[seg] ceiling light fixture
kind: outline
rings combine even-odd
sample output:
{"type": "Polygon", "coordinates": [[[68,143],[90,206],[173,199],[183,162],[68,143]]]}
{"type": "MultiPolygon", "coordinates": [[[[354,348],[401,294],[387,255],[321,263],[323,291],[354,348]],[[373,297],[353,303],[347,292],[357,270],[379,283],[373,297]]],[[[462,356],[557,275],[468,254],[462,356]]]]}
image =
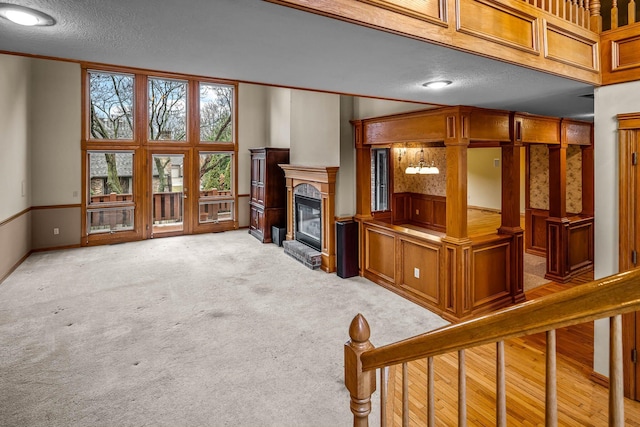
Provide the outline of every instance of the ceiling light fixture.
{"type": "Polygon", "coordinates": [[[423,86],[429,89],[440,89],[445,87],[451,84],[453,82],[446,80],[441,80],[439,81],[434,81],[423,83],[422,87],[423,86]]]}
{"type": "Polygon", "coordinates": [[[42,12],[26,7],[13,4],[4,3],[0,3],[0,16],[17,24],[25,26],[50,26],[55,24],[56,22],[54,18],[42,12]]]}
{"type": "MultiPolygon", "coordinates": [[[[405,174],[412,175],[420,174],[422,175],[439,174],[439,169],[435,165],[435,163],[432,159],[429,166],[425,160],[424,151],[421,147],[419,154],[420,156],[416,166],[413,166],[413,163],[410,163],[408,167],[405,170],[405,174]]],[[[416,155],[419,153],[415,153],[416,155]]]]}

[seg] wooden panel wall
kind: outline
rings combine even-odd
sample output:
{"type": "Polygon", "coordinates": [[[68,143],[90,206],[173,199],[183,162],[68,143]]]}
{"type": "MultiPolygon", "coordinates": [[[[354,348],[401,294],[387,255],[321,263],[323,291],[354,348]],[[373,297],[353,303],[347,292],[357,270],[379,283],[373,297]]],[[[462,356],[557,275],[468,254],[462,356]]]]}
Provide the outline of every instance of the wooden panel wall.
{"type": "Polygon", "coordinates": [[[431,305],[439,308],[441,304],[441,291],[440,268],[442,246],[424,243],[400,238],[400,273],[398,283],[400,287],[426,301],[431,305]]]}
{"type": "Polygon", "coordinates": [[[469,282],[455,279],[455,265],[447,264],[447,258],[451,258],[450,247],[440,237],[401,227],[374,221],[362,223],[365,237],[364,255],[365,261],[363,276],[439,314],[449,320],[456,321],[512,304],[515,293],[512,289],[514,285],[511,263],[512,246],[516,237],[509,235],[484,236],[471,242],[467,256],[471,259],[470,278],[469,282]]]}
{"type": "Polygon", "coordinates": [[[526,251],[531,254],[544,257],[546,256],[547,244],[546,219],[549,215],[549,210],[530,209],[529,207],[525,212],[525,227],[526,251]]]}
{"type": "Polygon", "coordinates": [[[510,268],[511,264],[510,255],[510,251],[511,239],[494,235],[491,240],[475,243],[472,247],[472,273],[471,288],[472,301],[472,311],[476,312],[485,306],[500,305],[502,301],[510,300],[511,291],[510,280],[510,268]]]}
{"type": "Polygon", "coordinates": [[[590,71],[599,69],[599,60],[598,43],[591,38],[584,37],[579,34],[567,30],[563,27],[555,25],[545,22],[543,27],[545,36],[544,54],[546,58],[590,71]]]}
{"type": "Polygon", "coordinates": [[[619,83],[637,80],[640,72],[640,23],[638,23],[602,33],[601,42],[601,50],[600,55],[603,66],[602,73],[602,84],[609,84],[619,83]]]}
{"type": "Polygon", "coordinates": [[[539,47],[537,27],[537,18],[534,16],[496,1],[486,0],[457,0],[457,27],[460,32],[537,55],[539,51],[539,47]]]}
{"type": "Polygon", "coordinates": [[[594,257],[594,225],[593,218],[586,218],[572,221],[569,227],[569,269],[571,273],[575,273],[585,269],[589,269],[593,267],[594,257]]]}
{"type": "Polygon", "coordinates": [[[391,284],[395,284],[395,264],[396,260],[395,241],[395,235],[380,228],[365,228],[365,229],[365,267],[366,277],[373,281],[378,282],[382,281],[391,284]]]}
{"type": "Polygon", "coordinates": [[[413,193],[395,193],[392,197],[393,215],[392,224],[402,224],[407,223],[433,230],[445,232],[446,226],[446,197],[432,195],[413,193]]]}
{"type": "Polygon", "coordinates": [[[368,3],[374,5],[411,17],[413,17],[433,23],[437,25],[442,25],[446,23],[446,6],[444,1],[440,0],[358,0],[364,3],[368,3]]]}

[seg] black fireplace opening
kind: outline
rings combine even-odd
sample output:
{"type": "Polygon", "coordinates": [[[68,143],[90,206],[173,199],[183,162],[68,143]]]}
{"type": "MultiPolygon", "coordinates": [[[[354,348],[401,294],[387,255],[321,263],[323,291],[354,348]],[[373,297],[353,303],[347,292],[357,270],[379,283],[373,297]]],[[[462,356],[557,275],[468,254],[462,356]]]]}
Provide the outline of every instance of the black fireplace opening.
{"type": "Polygon", "coordinates": [[[315,199],[299,195],[295,195],[295,239],[309,246],[318,251],[321,251],[321,234],[322,230],[321,211],[321,200],[315,199]]]}

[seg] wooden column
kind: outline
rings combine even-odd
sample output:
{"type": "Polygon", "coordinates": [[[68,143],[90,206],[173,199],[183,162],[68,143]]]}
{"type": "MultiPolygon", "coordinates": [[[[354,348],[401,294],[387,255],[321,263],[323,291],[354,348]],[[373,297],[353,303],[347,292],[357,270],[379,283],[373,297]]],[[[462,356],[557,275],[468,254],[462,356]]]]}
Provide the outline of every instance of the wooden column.
{"type": "Polygon", "coordinates": [[[565,140],[558,144],[549,145],[549,216],[546,221],[547,225],[547,272],[544,278],[554,281],[563,283],[569,280],[568,245],[569,221],[566,211],[566,165],[567,145],[565,140]]]}
{"type": "Polygon", "coordinates": [[[364,275],[363,270],[365,252],[363,249],[365,246],[365,235],[362,224],[364,221],[372,219],[371,204],[371,147],[364,144],[364,127],[361,120],[351,122],[354,127],[354,132],[356,155],[356,212],[355,219],[359,226],[358,234],[359,238],[359,258],[360,276],[364,275]]]}
{"type": "Polygon", "coordinates": [[[523,284],[523,268],[524,232],[520,223],[520,178],[522,145],[517,141],[512,131],[512,141],[508,143],[503,143],[501,147],[502,155],[501,227],[497,230],[499,234],[506,234],[512,236],[512,241],[510,250],[511,282],[511,295],[514,303],[520,302],[525,299],[523,284]]]}
{"type": "Polygon", "coordinates": [[[444,286],[444,310],[460,318],[471,312],[472,307],[471,298],[470,277],[471,241],[468,236],[467,221],[467,153],[469,142],[469,112],[464,108],[460,108],[444,115],[446,136],[445,140],[447,169],[446,184],[446,236],[442,239],[445,253],[444,286]]]}
{"type": "Polygon", "coordinates": [[[595,199],[594,196],[594,169],[595,165],[594,156],[594,148],[593,143],[589,145],[581,147],[582,159],[582,210],[581,214],[585,216],[593,216],[595,211],[594,206],[595,199]]]}

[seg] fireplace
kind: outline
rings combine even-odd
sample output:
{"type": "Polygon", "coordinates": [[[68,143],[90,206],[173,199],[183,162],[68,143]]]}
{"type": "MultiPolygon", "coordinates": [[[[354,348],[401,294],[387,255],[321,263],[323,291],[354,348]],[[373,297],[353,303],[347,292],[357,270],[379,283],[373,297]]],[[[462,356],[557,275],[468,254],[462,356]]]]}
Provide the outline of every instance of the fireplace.
{"type": "MultiPolygon", "coordinates": [[[[323,167],[280,164],[285,173],[287,192],[287,241],[298,244],[304,248],[308,248],[310,252],[316,254],[320,251],[319,267],[324,271],[330,273],[336,271],[335,250],[335,186],[338,167],[323,167]],[[305,222],[303,230],[295,223],[298,209],[297,202],[298,197],[316,200],[316,205],[308,207],[312,215],[315,209],[318,218],[318,225],[311,225],[315,219],[311,222],[305,222]],[[318,250],[312,249],[309,243],[299,243],[297,234],[300,230],[312,235],[319,246],[318,250]]],[[[306,209],[303,218],[311,219],[305,216],[310,212],[306,209]]]]}
{"type": "Polygon", "coordinates": [[[309,246],[318,251],[321,251],[322,224],[321,211],[321,200],[299,195],[295,195],[295,239],[309,246]]]}

